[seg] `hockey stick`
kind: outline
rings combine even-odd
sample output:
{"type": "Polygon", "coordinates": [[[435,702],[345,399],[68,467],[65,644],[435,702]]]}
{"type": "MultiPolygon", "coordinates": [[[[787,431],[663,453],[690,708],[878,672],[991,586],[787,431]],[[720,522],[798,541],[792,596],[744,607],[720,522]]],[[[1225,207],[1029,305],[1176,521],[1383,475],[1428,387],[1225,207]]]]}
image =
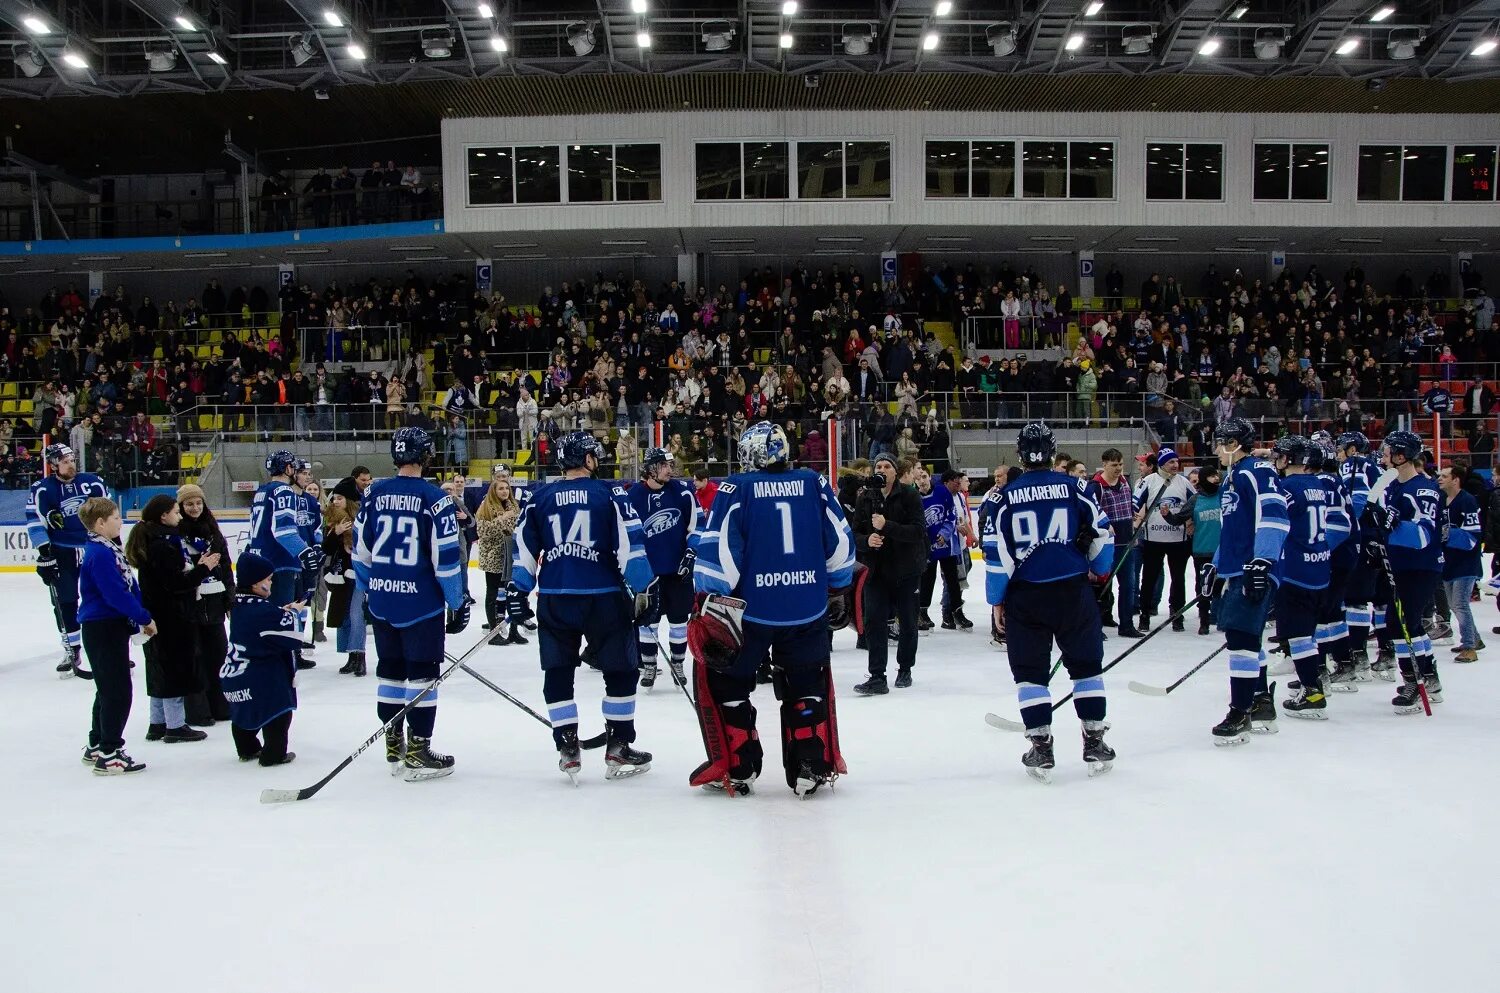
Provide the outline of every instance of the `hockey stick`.
{"type": "MultiPolygon", "coordinates": [[[[1200,594],[1172,615],[1166,618],[1112,661],[1101,669],[1101,676],[1122,662],[1152,638],[1164,630],[1176,619],[1197,605],[1202,598],[1200,594]]],[[[986,723],[998,729],[1017,732],[1026,730],[1024,724],[1005,718],[993,713],[986,713],[985,718],[986,723]]],[[[1054,713],[1075,695],[1071,691],[1051,706],[1054,713]]]]}
{"type": "Polygon", "coordinates": [[[1428,717],[1432,716],[1432,710],[1425,682],[1417,666],[1417,658],[1401,604],[1401,599],[1395,582],[1393,568],[1390,563],[1388,552],[1381,546],[1380,559],[1390,592],[1390,598],[1395,609],[1403,640],[1407,646],[1411,664],[1412,677],[1416,684],[1424,713],[1428,717]]]}
{"type": "Polygon", "coordinates": [[[1171,693],[1220,654],[1227,650],[1227,644],[1221,646],[1193,667],[1189,671],[1172,683],[1165,687],[1152,686],[1135,681],[1128,682],[1128,689],[1134,692],[1146,695],[1164,697],[1171,693]]]}
{"type": "Polygon", "coordinates": [[[668,647],[662,643],[659,630],[654,630],[653,635],[658,648],[658,652],[668,657],[669,677],[677,684],[692,707],[696,716],[697,710],[697,703],[688,689],[686,675],[681,683],[671,674],[670,661],[671,656],[668,647]]]}
{"type": "MultiPolygon", "coordinates": [[[[552,726],[551,722],[514,696],[462,661],[458,660],[458,667],[483,685],[523,711],[551,730],[552,726]]],[[[582,749],[595,749],[604,745],[606,741],[606,733],[602,733],[586,739],[580,739],[579,744],[582,749]]]]}
{"type": "Polygon", "coordinates": [[[405,704],[397,714],[387,721],[358,747],[348,755],[326,776],[311,786],[297,790],[263,789],[259,801],[264,804],[276,804],[310,799],[355,760],[424,699],[432,693],[472,655],[481,648],[489,644],[488,638],[482,638],[457,659],[431,683],[418,692],[416,696],[405,704]]]}

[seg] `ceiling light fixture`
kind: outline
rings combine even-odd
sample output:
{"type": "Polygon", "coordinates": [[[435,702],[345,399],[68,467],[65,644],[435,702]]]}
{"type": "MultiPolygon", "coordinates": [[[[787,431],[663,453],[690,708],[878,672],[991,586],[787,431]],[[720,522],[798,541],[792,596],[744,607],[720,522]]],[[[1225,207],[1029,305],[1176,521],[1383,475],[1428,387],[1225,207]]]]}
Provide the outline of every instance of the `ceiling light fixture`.
{"type": "Polygon", "coordinates": [[[1338,46],[1335,50],[1336,54],[1343,56],[1347,56],[1356,50],[1359,46],[1359,40],[1356,38],[1345,38],[1338,46]]]}
{"type": "Polygon", "coordinates": [[[647,0],[632,0],[631,5],[632,12],[638,15],[643,15],[647,13],[648,5],[647,0]]]}
{"type": "Polygon", "coordinates": [[[1230,14],[1230,19],[1238,21],[1245,17],[1250,12],[1250,5],[1247,3],[1241,3],[1234,7],[1230,14]]]}
{"type": "Polygon", "coordinates": [[[1091,0],[1086,7],[1084,13],[1085,17],[1093,17],[1099,14],[1102,10],[1104,6],[1103,0],[1091,0]]]}
{"type": "Polygon", "coordinates": [[[1395,13],[1396,8],[1391,5],[1387,5],[1381,7],[1370,15],[1370,21],[1378,23],[1387,19],[1395,13]]]}
{"type": "Polygon", "coordinates": [[[702,23],[701,39],[706,51],[717,52],[728,50],[731,46],[735,33],[735,27],[731,22],[723,20],[713,20],[702,23]]]}
{"type": "Polygon", "coordinates": [[[938,17],[947,17],[952,13],[953,7],[952,0],[938,0],[934,8],[934,14],[938,17]]]}
{"type": "Polygon", "coordinates": [[[51,33],[51,28],[47,21],[40,17],[33,14],[24,16],[21,21],[28,32],[35,34],[43,35],[51,33]]]}
{"type": "Polygon", "coordinates": [[[33,78],[40,74],[46,64],[45,59],[37,49],[29,45],[17,52],[14,58],[14,63],[24,77],[33,78]]]}
{"type": "Polygon", "coordinates": [[[578,57],[590,54],[594,49],[596,42],[593,23],[575,22],[567,27],[566,31],[568,43],[578,57]]]}
{"type": "Polygon", "coordinates": [[[144,52],[149,72],[166,72],[171,71],[176,67],[177,57],[177,52],[175,47],[172,43],[164,41],[146,42],[144,52]]]}
{"type": "Polygon", "coordinates": [[[88,62],[83,56],[76,52],[72,51],[64,51],[61,57],[64,63],[73,68],[82,70],[88,68],[88,62]]]}
{"type": "Polygon", "coordinates": [[[1257,58],[1264,61],[1269,61],[1278,59],[1287,40],[1287,35],[1283,29],[1273,28],[1269,28],[1256,31],[1253,47],[1257,58]]]}
{"type": "Polygon", "coordinates": [[[1418,48],[1426,38],[1425,31],[1420,28],[1411,28],[1401,29],[1392,29],[1387,41],[1387,51],[1390,58],[1397,61],[1403,61],[1415,58],[1418,48]]]}
{"type": "Polygon", "coordinates": [[[1154,26],[1143,24],[1126,26],[1122,32],[1122,44],[1124,52],[1129,55],[1138,56],[1150,54],[1156,37],[1156,30],[1154,26]]]}
{"type": "Polygon", "coordinates": [[[786,17],[791,17],[796,15],[799,7],[798,0],[784,0],[781,7],[782,15],[786,17]]]}
{"type": "Polygon", "coordinates": [[[431,29],[421,34],[421,42],[424,54],[428,58],[436,60],[451,58],[456,38],[451,30],[445,29],[431,29]]]}
{"type": "Polygon", "coordinates": [[[300,67],[310,60],[316,53],[313,35],[308,33],[298,36],[293,36],[290,42],[290,51],[295,66],[300,67]]]}
{"type": "Polygon", "coordinates": [[[493,9],[489,3],[480,2],[477,6],[477,11],[480,16],[488,19],[489,18],[493,17],[493,9]]]}
{"type": "Polygon", "coordinates": [[[489,43],[492,50],[496,53],[502,54],[508,52],[508,42],[503,36],[497,34],[490,36],[489,43]]]}
{"type": "Polygon", "coordinates": [[[215,64],[222,66],[227,64],[228,60],[216,50],[211,50],[206,53],[206,57],[215,64]]]}
{"type": "Polygon", "coordinates": [[[367,53],[363,45],[355,41],[350,41],[346,47],[345,51],[348,57],[357,61],[364,61],[367,57],[367,53]]]}
{"type": "Polygon", "coordinates": [[[1014,53],[1017,47],[1015,27],[1008,23],[997,23],[989,26],[986,30],[986,40],[996,56],[1003,58],[1014,53]]]}
{"type": "Polygon", "coordinates": [[[932,51],[938,48],[940,40],[939,34],[935,31],[929,31],[924,36],[922,40],[922,47],[924,51],[932,51]]]}
{"type": "Polygon", "coordinates": [[[175,23],[184,31],[191,32],[198,31],[195,23],[185,14],[179,14],[174,17],[175,23]]]}
{"type": "Polygon", "coordinates": [[[865,23],[848,23],[843,26],[842,43],[846,54],[853,56],[862,56],[869,53],[875,36],[875,30],[872,25],[865,23]]]}
{"type": "Polygon", "coordinates": [[[339,13],[331,9],[324,11],[324,20],[330,27],[337,28],[343,28],[344,22],[339,13]]]}
{"type": "Polygon", "coordinates": [[[788,50],[792,48],[794,44],[794,36],[789,32],[785,32],[780,35],[779,42],[779,47],[784,50],[788,50]]]}
{"type": "Polygon", "coordinates": [[[1474,56],[1486,56],[1494,52],[1500,45],[1500,41],[1494,38],[1488,38],[1481,41],[1473,47],[1470,54],[1474,56]]]}
{"type": "Polygon", "coordinates": [[[652,43],[651,34],[646,31],[639,31],[636,36],[636,43],[639,48],[650,48],[652,43]]]}
{"type": "Polygon", "coordinates": [[[1065,49],[1068,51],[1076,51],[1083,47],[1086,39],[1082,33],[1073,33],[1067,39],[1065,43],[1065,49]]]}
{"type": "Polygon", "coordinates": [[[1198,54],[1206,56],[1211,56],[1217,53],[1221,46],[1221,41],[1217,38],[1213,37],[1209,37],[1202,42],[1198,49],[1198,54]]]}

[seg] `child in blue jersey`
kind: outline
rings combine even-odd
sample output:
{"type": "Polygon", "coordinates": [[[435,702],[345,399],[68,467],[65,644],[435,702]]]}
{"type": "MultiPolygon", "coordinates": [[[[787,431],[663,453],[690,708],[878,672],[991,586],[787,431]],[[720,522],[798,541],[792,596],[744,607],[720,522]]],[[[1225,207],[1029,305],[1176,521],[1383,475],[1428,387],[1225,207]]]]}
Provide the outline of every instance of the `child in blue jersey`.
{"type": "Polygon", "coordinates": [[[25,510],[29,540],[37,555],[37,572],[48,588],[63,646],[63,658],[55,669],[64,679],[74,675],[88,679],[90,673],[79,665],[81,637],[78,617],[79,566],[89,534],[79,518],[80,508],[91,498],[108,498],[108,489],[97,474],[79,472],[75,453],[67,445],[53,444],[46,447],[42,456],[51,472],[31,486],[25,510]]]}
{"type": "Polygon", "coordinates": [[[624,489],[593,478],[604,456],[603,448],[589,432],[575,431],[565,436],[558,444],[558,465],[565,471],[562,479],[542,487],[524,508],[515,532],[515,555],[508,603],[515,604],[536,588],[539,650],[544,677],[543,691],[559,757],[559,768],[575,782],[582,767],[574,686],[582,642],[586,638],[606,684],[602,708],[607,732],[606,779],[620,779],[650,771],[651,754],[630,747],[636,737],[634,719],[639,660],[636,644],[636,626],[651,608],[653,575],[643,542],[641,523],[624,489]]]}
{"type": "Polygon", "coordinates": [[[1442,470],[1439,479],[1439,487],[1443,495],[1441,530],[1444,536],[1444,564],[1442,577],[1450,607],[1458,623],[1459,640],[1454,661],[1460,663],[1477,662],[1477,651],[1483,644],[1479,637],[1470,605],[1472,591],[1482,574],[1480,540],[1481,536],[1480,511],[1477,500],[1464,487],[1469,475],[1468,466],[1455,464],[1442,470]]]}
{"type": "Polygon", "coordinates": [[[664,448],[652,447],[643,456],[642,480],[628,491],[628,498],[642,524],[643,542],[655,581],[653,606],[637,629],[641,666],[640,685],[650,690],[657,677],[657,629],[663,616],[669,623],[670,670],[675,684],[685,684],[684,663],[687,645],[687,623],[693,607],[694,594],[692,576],[700,511],[692,486],[683,479],[673,478],[674,456],[664,448]]]}
{"type": "MultiPolygon", "coordinates": [[[[404,706],[435,684],[444,658],[445,634],[459,634],[468,624],[471,601],[463,593],[457,519],[451,497],[421,476],[433,456],[433,443],[425,430],[410,427],[398,429],[391,438],[391,457],[398,475],[373,483],[365,492],[356,515],[354,565],[357,581],[365,593],[377,657],[377,711],[382,723],[392,721],[404,706]]],[[[451,775],[455,760],[430,748],[436,718],[437,692],[434,687],[405,715],[408,734],[404,742],[401,723],[392,724],[386,733],[387,759],[393,775],[400,774],[410,783],[451,775]]]]}
{"type": "Polygon", "coordinates": [[[1386,626],[1403,680],[1391,702],[1398,715],[1422,711],[1420,679],[1425,686],[1428,702],[1441,702],[1442,692],[1429,639],[1420,622],[1434,594],[1443,570],[1443,546],[1438,519],[1441,496],[1435,483],[1421,471],[1421,440],[1411,431],[1394,431],[1383,440],[1387,461],[1396,474],[1381,494],[1382,511],[1375,525],[1384,542],[1372,545],[1374,564],[1390,577],[1392,604],[1386,615],[1386,626]]]}
{"type": "Polygon", "coordinates": [[[223,691],[231,709],[232,734],[239,760],[246,762],[256,760],[264,767],[292,762],[296,754],[287,750],[289,728],[297,705],[296,679],[296,648],[301,642],[298,613],[272,603],[269,599],[274,568],[268,560],[248,551],[236,562],[238,590],[230,615],[228,656],[219,673],[223,691]]]}
{"type": "MultiPolygon", "coordinates": [[[[307,572],[315,575],[321,567],[323,554],[320,544],[310,544],[304,538],[300,521],[307,513],[303,496],[292,484],[300,462],[291,452],[279,450],[266,457],[265,466],[270,478],[257,490],[252,499],[247,549],[270,561],[274,569],[270,599],[277,607],[301,601],[305,591],[303,577],[307,572]]],[[[299,668],[310,666],[302,661],[299,649],[299,668]]]]}
{"type": "Polygon", "coordinates": [[[854,537],[834,491],[815,471],[791,468],[789,443],[781,427],[764,421],[744,431],[737,450],[746,471],[732,475],[720,485],[698,545],[694,576],[700,602],[689,629],[700,723],[708,758],[689,778],[692,786],[745,794],[761,769],[763,755],[751,698],[759,665],[770,659],[781,707],[782,754],[788,787],[805,797],[846,771],[838,744],[827,619],[829,598],[843,598],[854,580],[854,537]]]}
{"type": "Polygon", "coordinates": [[[1083,728],[1083,756],[1091,776],[1109,770],[1117,753],[1104,742],[1106,703],[1102,669],[1103,637],[1101,619],[1088,580],[1089,574],[1102,578],[1111,571],[1114,547],[1109,519],[1086,494],[1084,481],[1051,468],[1056,443],[1047,425],[1037,422],[1024,426],[1016,443],[1024,474],[985,499],[993,507],[982,515],[987,603],[1003,608],[1010,664],[1031,749],[1021,759],[1029,775],[1046,783],[1055,764],[1051,726],[1052,707],[1049,687],[1054,639],[1072,682],[1075,709],[1083,728]]]}
{"type": "MultiPolygon", "coordinates": [[[[929,542],[928,564],[920,580],[918,630],[930,630],[933,625],[927,612],[931,603],[939,570],[943,579],[943,593],[941,603],[941,627],[946,630],[954,630],[959,626],[958,615],[962,607],[959,568],[960,555],[967,556],[967,549],[959,533],[959,504],[954,500],[960,489],[963,474],[954,468],[945,470],[936,485],[924,469],[919,468],[917,480],[929,542]]],[[[965,619],[964,628],[973,627],[965,619]]]]}
{"type": "MultiPolygon", "coordinates": [[[[1349,657],[1353,667],[1352,679],[1335,679],[1336,684],[1372,681],[1372,667],[1367,646],[1372,629],[1384,629],[1385,580],[1379,569],[1364,567],[1367,563],[1355,558],[1347,577],[1343,595],[1349,657]]],[[[1347,492],[1351,517],[1350,553],[1357,550],[1362,554],[1374,531],[1371,519],[1378,509],[1370,504],[1370,494],[1382,472],[1376,460],[1368,454],[1370,442],[1361,431],[1342,433],[1335,442],[1339,456],[1338,474],[1347,492]]],[[[1377,657],[1377,666],[1394,668],[1393,655],[1390,660],[1377,657]]]]}
{"type": "MultiPolygon", "coordinates": [[[[1283,476],[1281,484],[1286,501],[1289,530],[1282,550],[1281,577],[1275,600],[1276,635],[1287,642],[1300,682],[1282,708],[1294,717],[1324,720],[1327,703],[1323,682],[1324,666],[1317,636],[1320,615],[1324,613],[1331,576],[1333,546],[1346,538],[1349,530],[1338,503],[1338,496],[1314,470],[1322,465],[1322,450],[1301,436],[1291,435],[1278,439],[1273,448],[1276,468],[1283,476]]],[[[1266,731],[1275,727],[1267,720],[1266,731]]]]}
{"type": "Polygon", "coordinates": [[[89,534],[78,571],[79,604],[78,617],[81,628],[81,643],[93,671],[96,694],[89,737],[82,762],[99,775],[134,773],[147,768],[124,752],[124,729],[131,709],[132,691],[129,653],[130,637],[139,631],[148,637],[156,635],[156,625],[141,600],[140,590],[118,541],[123,524],[118,507],[106,497],[92,497],[73,513],[89,534]]]}
{"type": "Polygon", "coordinates": [[[1230,699],[1228,714],[1212,731],[1216,745],[1238,745],[1247,741],[1250,729],[1270,730],[1277,711],[1267,683],[1267,659],[1261,643],[1289,527],[1286,499],[1271,465],[1252,453],[1256,434],[1250,422],[1238,416],[1221,419],[1215,430],[1215,448],[1226,475],[1221,494],[1221,541],[1213,562],[1199,571],[1199,595],[1213,594],[1220,579],[1224,581],[1215,623],[1224,634],[1229,655],[1230,699]]]}

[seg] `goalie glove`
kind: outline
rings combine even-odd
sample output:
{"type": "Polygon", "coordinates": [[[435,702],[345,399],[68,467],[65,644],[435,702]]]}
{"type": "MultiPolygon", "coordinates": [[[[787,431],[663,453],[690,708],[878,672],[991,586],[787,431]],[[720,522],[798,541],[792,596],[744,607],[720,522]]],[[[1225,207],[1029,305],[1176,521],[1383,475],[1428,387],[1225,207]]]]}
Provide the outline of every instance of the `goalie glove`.
{"type": "Polygon", "coordinates": [[[726,671],[732,668],[738,659],[743,643],[743,617],[745,606],[745,600],[718,594],[700,594],[697,605],[688,625],[688,644],[696,659],[715,671],[726,671]]]}

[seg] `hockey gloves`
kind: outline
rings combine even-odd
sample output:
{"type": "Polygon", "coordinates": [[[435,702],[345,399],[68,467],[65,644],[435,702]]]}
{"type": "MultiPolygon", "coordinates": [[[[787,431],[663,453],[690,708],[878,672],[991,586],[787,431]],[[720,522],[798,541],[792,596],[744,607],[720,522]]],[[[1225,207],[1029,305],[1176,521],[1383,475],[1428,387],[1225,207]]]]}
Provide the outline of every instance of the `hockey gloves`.
{"type": "Polygon", "coordinates": [[[696,557],[695,549],[689,548],[686,552],[677,569],[676,574],[678,578],[686,579],[690,579],[693,574],[696,557]]]}
{"type": "Polygon", "coordinates": [[[1266,558],[1256,558],[1243,567],[1243,591],[1247,600],[1256,604],[1261,603],[1271,590],[1271,573],[1272,563],[1266,558]]]}
{"type": "Polygon", "coordinates": [[[475,600],[466,593],[459,607],[448,611],[447,620],[445,630],[448,635],[455,635],[461,633],[469,624],[471,617],[471,609],[475,600]]]}
{"type": "Polygon", "coordinates": [[[1087,560],[1091,558],[1090,550],[1093,543],[1100,533],[1087,523],[1082,523],[1073,542],[1074,546],[1087,560]]]}
{"type": "Polygon", "coordinates": [[[50,542],[37,546],[37,574],[48,587],[55,586],[59,578],[59,569],[53,555],[53,550],[50,542]]]}
{"type": "Polygon", "coordinates": [[[657,580],[653,579],[646,589],[633,594],[633,620],[640,621],[652,613],[655,607],[656,599],[659,594],[657,580]]]}
{"type": "Polygon", "coordinates": [[[700,594],[697,606],[688,624],[688,644],[695,658],[711,669],[724,672],[733,667],[738,658],[743,642],[743,628],[744,600],[723,595],[711,594],[700,594]]]}
{"type": "Polygon", "coordinates": [[[843,587],[829,591],[826,617],[829,628],[834,631],[841,630],[849,625],[853,618],[853,592],[852,587],[843,587]]]}
{"type": "Polygon", "coordinates": [[[301,567],[304,571],[316,574],[320,570],[324,560],[324,554],[321,548],[315,545],[308,545],[298,556],[301,567]]]}
{"type": "Polygon", "coordinates": [[[1201,597],[1210,598],[1215,595],[1218,578],[1217,569],[1211,561],[1201,566],[1198,573],[1198,592],[1201,597]]]}

